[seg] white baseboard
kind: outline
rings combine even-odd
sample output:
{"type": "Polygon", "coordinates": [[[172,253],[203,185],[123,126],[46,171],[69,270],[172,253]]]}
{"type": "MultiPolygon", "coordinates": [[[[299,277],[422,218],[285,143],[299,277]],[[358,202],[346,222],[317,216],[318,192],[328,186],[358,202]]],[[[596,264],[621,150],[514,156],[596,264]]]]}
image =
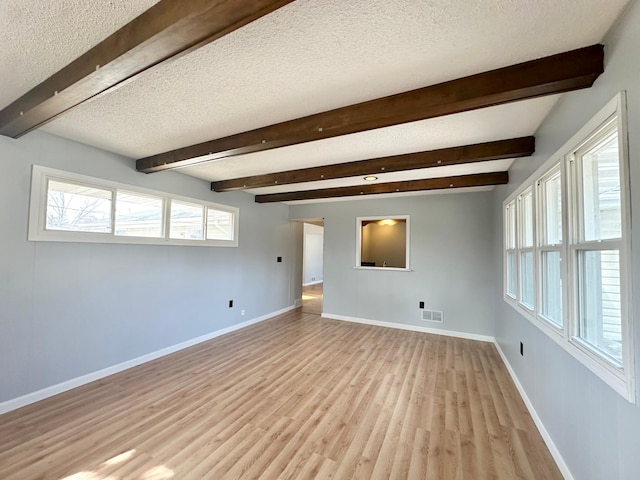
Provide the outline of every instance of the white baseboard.
{"type": "MultiPolygon", "coordinates": [[[[226,334],[266,320],[294,309],[296,304],[271,313],[185,341],[180,343],[121,363],[98,371],[89,373],[43,389],[0,403],[0,414],[6,413],[19,408],[128,369],[226,334]]],[[[498,342],[490,336],[425,327],[366,319],[326,313],[322,313],[323,318],[345,321],[376,326],[421,332],[494,343],[533,420],[551,453],[559,469],[566,480],[575,480],[562,456],[548,433],[498,342]]]]}
{"type": "Polygon", "coordinates": [[[323,283],[323,280],[317,280],[319,281],[314,281],[306,283],[303,283],[303,286],[308,286],[323,283]]]}
{"type": "Polygon", "coordinates": [[[503,361],[527,408],[543,439],[554,459],[561,473],[566,480],[575,480],[567,465],[541,420],[514,371],[498,342],[494,338],[494,343],[503,361]]]}
{"type": "Polygon", "coordinates": [[[491,336],[440,329],[398,323],[373,320],[334,314],[322,312],[322,317],[325,318],[369,325],[400,329],[440,335],[494,343],[494,338],[491,336]]]}
{"type": "Polygon", "coordinates": [[[263,321],[294,309],[296,306],[290,306],[283,309],[230,326],[180,343],[106,368],[77,377],[49,387],[0,403],[0,414],[8,412],[75,388],[156,359],[223,335],[263,321]]]}

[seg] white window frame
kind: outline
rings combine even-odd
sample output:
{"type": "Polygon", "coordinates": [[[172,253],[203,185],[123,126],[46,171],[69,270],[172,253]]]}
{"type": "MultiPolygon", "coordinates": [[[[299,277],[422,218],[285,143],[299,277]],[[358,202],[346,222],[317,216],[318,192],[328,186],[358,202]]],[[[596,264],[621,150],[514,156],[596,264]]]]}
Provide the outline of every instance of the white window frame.
{"type": "Polygon", "coordinates": [[[170,241],[183,240],[179,238],[171,236],[171,228],[172,212],[174,204],[179,204],[184,207],[191,207],[202,208],[202,214],[200,227],[202,228],[202,238],[190,240],[199,242],[206,239],[207,227],[207,209],[201,207],[205,207],[202,203],[194,201],[187,201],[173,198],[169,203],[168,214],[166,217],[166,227],[169,231],[168,232],[168,237],[170,241]]]}
{"type": "Polygon", "coordinates": [[[135,244],[222,247],[238,247],[239,208],[167,193],[112,181],[36,165],[33,165],[32,174],[28,237],[28,241],[66,242],[135,244]],[[110,233],[83,232],[46,229],[48,184],[49,180],[104,189],[112,191],[112,207],[111,216],[112,228],[110,233]],[[116,235],[115,229],[117,191],[154,197],[163,199],[163,238],[116,235]],[[171,202],[175,201],[204,206],[204,240],[169,238],[171,202]],[[233,224],[233,240],[211,240],[206,238],[207,218],[207,209],[229,212],[232,216],[233,224]]]}
{"type": "Polygon", "coordinates": [[[504,296],[517,301],[519,289],[519,273],[518,242],[517,213],[516,214],[517,205],[516,200],[512,199],[511,201],[506,203],[504,207],[504,274],[504,296]],[[514,265],[514,271],[510,272],[508,266],[509,256],[510,252],[514,256],[515,260],[514,265]],[[515,280],[515,287],[512,295],[509,291],[509,285],[510,273],[515,280]],[[513,243],[510,242],[510,236],[513,231],[513,243]],[[513,212],[513,222],[511,218],[510,212],[513,212]]]}
{"type": "MultiPolygon", "coordinates": [[[[546,216],[542,213],[537,213],[537,245],[535,257],[536,267],[538,274],[538,279],[536,283],[536,316],[556,333],[561,335],[565,322],[566,300],[564,293],[565,291],[566,278],[565,267],[566,262],[564,256],[563,247],[566,243],[565,222],[562,220],[562,241],[558,244],[550,244],[546,242],[546,216]],[[556,252],[560,255],[561,267],[560,271],[562,287],[561,291],[562,305],[561,314],[562,326],[558,325],[551,320],[544,316],[541,310],[543,291],[542,284],[543,280],[542,267],[542,259],[543,253],[556,252]]],[[[561,217],[565,218],[566,203],[563,194],[565,190],[562,185],[564,177],[562,170],[562,162],[558,160],[551,163],[555,164],[543,174],[535,183],[535,198],[534,209],[538,212],[546,211],[546,199],[542,193],[543,188],[542,184],[549,179],[559,174],[561,187],[561,217]]]]}
{"type": "Polygon", "coordinates": [[[517,252],[518,288],[516,297],[521,308],[528,312],[534,313],[536,305],[536,282],[537,272],[535,266],[536,258],[535,249],[536,227],[535,194],[533,187],[526,187],[517,197],[516,220],[516,225],[517,239],[516,240],[517,252]],[[532,298],[533,305],[530,306],[523,302],[522,295],[522,289],[524,285],[522,278],[523,270],[521,267],[523,254],[529,253],[532,255],[533,278],[531,279],[534,285],[533,300],[532,298]],[[532,206],[530,227],[532,232],[532,240],[531,245],[524,246],[525,236],[525,228],[524,224],[518,221],[525,207],[523,197],[530,194],[531,196],[531,202],[532,206]]]}
{"type": "MultiPolygon", "coordinates": [[[[552,156],[511,194],[503,202],[505,233],[507,224],[507,206],[529,188],[533,188],[535,227],[538,233],[534,231],[535,259],[535,307],[531,312],[520,304],[520,285],[515,298],[507,294],[508,284],[507,269],[505,264],[503,283],[503,297],[506,303],[534,324],[560,346],[631,403],[636,403],[634,340],[631,292],[632,271],[629,265],[631,246],[630,187],[626,97],[625,92],[621,92],[606,105],[557,152],[552,156]],[[620,161],[622,239],[583,242],[579,241],[577,224],[579,217],[577,191],[578,181],[576,169],[569,167],[573,154],[589,141],[615,115],[617,124],[620,161]],[[578,337],[577,294],[577,250],[612,249],[620,251],[620,269],[622,324],[622,367],[618,368],[602,354],[578,337]],[[558,167],[560,163],[562,195],[562,242],[559,248],[561,257],[562,299],[563,326],[559,327],[541,316],[539,311],[541,303],[541,282],[540,265],[541,252],[547,250],[549,246],[542,245],[541,234],[543,216],[536,213],[540,206],[538,183],[558,167]]],[[[504,235],[504,258],[506,263],[507,253],[506,235],[504,235]]],[[[517,216],[518,234],[521,223],[517,216]]]]}
{"type": "Polygon", "coordinates": [[[411,271],[410,264],[410,215],[387,215],[385,216],[372,216],[356,217],[356,241],[355,264],[354,269],[390,271],[411,271]],[[387,219],[391,219],[406,220],[406,249],[405,256],[406,260],[405,264],[405,268],[389,267],[373,267],[361,266],[362,226],[363,221],[380,220],[384,220],[387,219]]]}
{"type": "MultiPolygon", "coordinates": [[[[113,233],[117,236],[127,236],[133,238],[151,238],[160,239],[164,238],[166,233],[167,223],[164,218],[167,204],[167,199],[164,197],[147,193],[143,193],[139,191],[133,191],[122,188],[114,190],[114,198],[112,206],[113,224],[113,233]],[[143,237],[131,235],[118,235],[114,233],[117,231],[116,206],[119,193],[135,195],[158,199],[162,201],[162,207],[163,217],[161,220],[161,233],[160,237],[143,237]]],[[[46,203],[45,208],[46,210],[46,203]]]]}
{"type": "MultiPolygon", "coordinates": [[[[628,183],[628,172],[621,171],[626,167],[625,156],[623,152],[625,148],[622,130],[620,128],[620,115],[617,120],[619,151],[623,159],[620,166],[622,226],[621,238],[612,239],[592,240],[587,241],[583,238],[584,228],[583,196],[581,176],[582,168],[576,160],[576,153],[584,148],[588,143],[593,143],[592,139],[577,146],[567,155],[569,192],[573,193],[573,197],[570,203],[572,210],[570,217],[569,228],[571,240],[568,246],[569,250],[568,260],[569,268],[569,287],[572,294],[568,305],[571,317],[576,319],[570,326],[569,338],[571,342],[615,374],[621,369],[614,367],[610,361],[603,360],[606,354],[600,354],[584,340],[579,335],[578,314],[579,310],[578,273],[579,264],[578,259],[580,252],[604,250],[615,250],[619,251],[621,294],[623,353],[622,364],[626,365],[624,337],[630,333],[625,329],[630,327],[629,314],[626,310],[630,305],[627,286],[629,282],[624,277],[630,276],[625,274],[630,248],[625,248],[625,240],[629,235],[628,226],[631,221],[625,221],[625,212],[629,212],[629,188],[624,188],[628,183]]],[[[605,119],[598,130],[603,130],[610,123],[605,119]]],[[[593,136],[598,134],[595,130],[593,136]]]]}

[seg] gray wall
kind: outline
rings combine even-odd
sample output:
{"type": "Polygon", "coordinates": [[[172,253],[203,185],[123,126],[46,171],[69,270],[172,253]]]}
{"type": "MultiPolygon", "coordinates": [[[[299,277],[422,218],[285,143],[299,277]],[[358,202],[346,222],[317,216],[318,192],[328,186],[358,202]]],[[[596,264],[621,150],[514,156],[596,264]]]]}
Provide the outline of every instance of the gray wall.
{"type": "Polygon", "coordinates": [[[492,232],[491,192],[481,192],[365,200],[300,205],[290,206],[291,219],[324,217],[325,221],[324,272],[324,313],[488,335],[493,335],[493,297],[498,285],[488,280],[487,272],[491,270],[492,232]],[[356,216],[401,215],[410,214],[411,272],[384,270],[365,270],[352,268],[356,265],[356,216]],[[444,311],[444,325],[420,321],[419,301],[426,301],[426,308],[444,311]]]}
{"type": "MultiPolygon", "coordinates": [[[[539,415],[576,479],[640,479],[640,406],[630,404],[504,302],[499,289],[495,297],[497,307],[496,336],[539,415]],[[525,356],[521,357],[518,352],[520,340],[525,343],[525,356]]],[[[627,90],[631,176],[632,218],[633,320],[635,324],[635,346],[636,364],[640,356],[640,230],[640,107],[640,3],[635,1],[606,40],[605,72],[591,89],[564,95],[536,134],[536,153],[531,160],[516,161],[510,172],[510,185],[496,189],[494,193],[494,255],[496,259],[494,273],[496,282],[501,281],[502,255],[502,201],[537,168],[560,148],[620,90],[627,90]]]]}
{"type": "Polygon", "coordinates": [[[32,392],[289,306],[300,296],[293,281],[300,267],[299,250],[293,240],[301,238],[301,229],[289,222],[287,205],[255,205],[252,196],[243,193],[213,194],[207,182],[170,172],[147,175],[135,172],[132,160],[37,131],[18,140],[0,138],[0,402],[32,392]],[[28,242],[27,233],[31,167],[33,163],[130,184],[240,207],[239,248],[28,242]],[[234,309],[227,308],[229,299],[234,299],[234,309]],[[283,263],[276,263],[276,256],[283,256],[283,263]]]}

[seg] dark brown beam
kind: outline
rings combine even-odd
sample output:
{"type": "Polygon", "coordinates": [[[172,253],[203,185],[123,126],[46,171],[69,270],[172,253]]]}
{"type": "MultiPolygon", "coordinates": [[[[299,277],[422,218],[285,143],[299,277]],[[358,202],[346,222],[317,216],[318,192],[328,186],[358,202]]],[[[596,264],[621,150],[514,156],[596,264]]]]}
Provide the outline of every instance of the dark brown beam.
{"type": "Polygon", "coordinates": [[[532,155],[535,149],[535,140],[533,136],[427,151],[345,163],[254,176],[220,181],[211,183],[211,190],[221,192],[309,182],[410,170],[504,159],[524,157],[532,155]]]}
{"type": "Polygon", "coordinates": [[[255,202],[260,203],[283,202],[303,200],[309,200],[390,193],[407,192],[443,189],[488,186],[504,184],[508,183],[508,172],[487,173],[437,178],[362,185],[314,190],[260,195],[255,195],[255,202]]]}
{"type": "Polygon", "coordinates": [[[297,119],[139,159],[136,164],[137,170],[148,173],[203,163],[212,160],[324,139],[487,107],[552,94],[590,87],[603,70],[604,51],[602,44],[588,47],[475,75],[297,119]]]}
{"type": "Polygon", "coordinates": [[[137,75],[166,61],[177,58],[225,35],[291,2],[291,0],[162,0],[113,34],[5,108],[0,113],[0,134],[16,138],[44,124],[70,109],[90,99],[119,87],[137,75]]]}

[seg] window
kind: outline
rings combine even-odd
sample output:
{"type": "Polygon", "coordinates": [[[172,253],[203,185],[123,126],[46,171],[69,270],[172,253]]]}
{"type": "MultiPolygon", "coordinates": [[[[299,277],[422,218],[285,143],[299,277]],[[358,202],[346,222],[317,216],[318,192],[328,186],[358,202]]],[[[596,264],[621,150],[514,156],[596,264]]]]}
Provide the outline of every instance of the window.
{"type": "Polygon", "coordinates": [[[616,117],[612,117],[604,127],[571,155],[572,179],[577,194],[576,207],[578,214],[574,221],[575,234],[571,246],[574,261],[577,271],[574,295],[577,299],[577,337],[617,366],[622,366],[622,325],[621,278],[622,216],[619,139],[616,117]]]}
{"type": "Polygon", "coordinates": [[[170,238],[175,239],[183,239],[202,240],[204,237],[204,206],[195,204],[176,201],[171,201],[171,207],[170,224],[171,222],[170,238]]]}
{"type": "Polygon", "coordinates": [[[517,295],[517,265],[516,234],[516,212],[515,199],[506,205],[505,216],[505,226],[506,236],[505,240],[506,250],[505,260],[506,276],[506,294],[515,299],[517,295]]]}
{"type": "Polygon", "coordinates": [[[409,215],[396,215],[387,217],[357,217],[356,222],[356,268],[399,270],[409,270],[409,215]]]}
{"type": "Polygon", "coordinates": [[[232,213],[227,211],[216,210],[211,208],[207,208],[207,239],[212,240],[233,240],[234,234],[234,217],[232,213]]]}
{"type": "Polygon", "coordinates": [[[42,167],[33,166],[31,202],[29,225],[29,241],[52,241],[186,245],[215,246],[237,246],[237,208],[176,196],[99,179],[42,167]]]}
{"type": "Polygon", "coordinates": [[[540,318],[558,327],[562,327],[563,323],[562,294],[562,218],[561,173],[560,165],[558,164],[537,182],[538,213],[540,217],[539,226],[539,240],[538,257],[540,277],[540,296],[539,303],[540,309],[539,314],[540,318]]]}
{"type": "Polygon", "coordinates": [[[628,160],[627,156],[625,96],[622,92],[504,202],[505,252],[504,299],[628,400],[635,403],[635,386],[632,324],[627,307],[630,288],[630,273],[627,265],[630,252],[628,160]]]}
{"type": "Polygon", "coordinates": [[[520,220],[519,224],[520,228],[519,241],[519,253],[520,291],[519,298],[522,305],[531,311],[534,307],[534,263],[533,240],[534,221],[533,216],[533,195],[531,187],[518,197],[519,215],[520,220]]]}
{"type": "Polygon", "coordinates": [[[111,213],[112,195],[111,191],[80,184],[71,184],[53,180],[48,180],[46,219],[46,229],[50,230],[111,233],[111,213]]]}
{"type": "Polygon", "coordinates": [[[115,234],[119,236],[158,238],[164,238],[163,226],[164,198],[124,191],[118,191],[116,205],[115,234]]]}

